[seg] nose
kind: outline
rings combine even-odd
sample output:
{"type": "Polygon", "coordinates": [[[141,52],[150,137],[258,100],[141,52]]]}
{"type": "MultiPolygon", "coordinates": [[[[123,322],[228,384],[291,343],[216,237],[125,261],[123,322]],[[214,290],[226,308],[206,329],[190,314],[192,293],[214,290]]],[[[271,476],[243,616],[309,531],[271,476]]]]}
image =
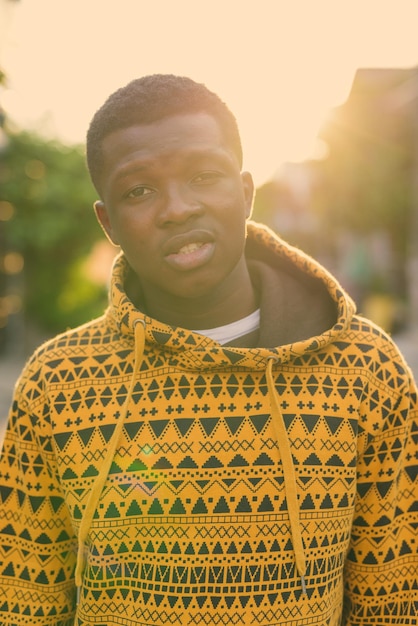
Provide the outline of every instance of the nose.
{"type": "Polygon", "coordinates": [[[199,215],[203,210],[203,204],[198,200],[193,192],[187,184],[176,183],[172,183],[166,186],[160,213],[160,223],[164,225],[171,223],[183,223],[195,215],[199,215]]]}

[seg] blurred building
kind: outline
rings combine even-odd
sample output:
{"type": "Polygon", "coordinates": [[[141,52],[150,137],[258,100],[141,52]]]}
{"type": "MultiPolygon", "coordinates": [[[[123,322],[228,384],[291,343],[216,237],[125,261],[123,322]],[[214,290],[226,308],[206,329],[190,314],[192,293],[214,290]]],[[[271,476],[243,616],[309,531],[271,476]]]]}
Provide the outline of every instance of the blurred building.
{"type": "Polygon", "coordinates": [[[332,111],[319,136],[326,146],[322,160],[290,164],[280,171],[279,176],[259,189],[256,196],[255,217],[264,221],[291,242],[307,250],[333,271],[357,301],[360,310],[391,331],[406,323],[418,325],[418,67],[409,69],[358,69],[346,102],[332,111]]]}
{"type": "Polygon", "coordinates": [[[347,194],[351,207],[346,206],[346,210],[354,210],[353,203],[359,203],[361,208],[359,212],[360,224],[351,231],[354,246],[362,235],[369,256],[371,273],[375,281],[366,285],[369,305],[378,301],[376,292],[383,292],[387,303],[389,294],[406,304],[405,321],[412,325],[418,325],[418,88],[418,67],[406,69],[358,69],[349,96],[345,104],[335,109],[330,121],[321,133],[329,147],[328,159],[340,159],[339,150],[346,150],[351,163],[347,162],[341,173],[347,177],[341,182],[345,193],[349,188],[353,193],[352,198],[347,194]]]}

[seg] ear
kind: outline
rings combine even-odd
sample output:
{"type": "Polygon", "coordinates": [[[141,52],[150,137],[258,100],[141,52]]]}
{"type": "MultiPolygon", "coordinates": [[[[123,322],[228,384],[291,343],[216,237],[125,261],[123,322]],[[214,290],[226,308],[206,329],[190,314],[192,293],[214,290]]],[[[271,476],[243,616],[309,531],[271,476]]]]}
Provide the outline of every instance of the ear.
{"type": "Polygon", "coordinates": [[[252,177],[250,173],[246,171],[241,172],[241,176],[244,193],[245,202],[246,206],[246,218],[249,219],[251,215],[253,206],[254,194],[254,183],[252,177]]]}
{"type": "Polygon", "coordinates": [[[117,238],[114,233],[108,211],[104,203],[98,200],[94,204],[94,208],[97,219],[103,230],[105,234],[109,240],[113,245],[118,246],[118,242],[117,238]]]}

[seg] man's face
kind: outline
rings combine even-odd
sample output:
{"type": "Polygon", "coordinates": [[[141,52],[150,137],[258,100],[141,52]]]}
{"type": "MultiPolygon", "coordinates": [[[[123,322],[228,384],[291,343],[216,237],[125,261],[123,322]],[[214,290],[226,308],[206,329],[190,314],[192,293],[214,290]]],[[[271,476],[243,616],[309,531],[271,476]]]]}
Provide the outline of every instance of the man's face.
{"type": "Polygon", "coordinates": [[[235,282],[244,280],[245,270],[244,250],[246,221],[251,212],[253,189],[252,177],[247,173],[241,173],[237,157],[227,144],[215,119],[206,113],[195,113],[170,117],[150,124],[134,126],[116,131],[105,138],[103,144],[104,165],[101,180],[103,202],[96,202],[96,212],[99,220],[111,240],[122,248],[131,267],[139,278],[147,300],[158,299],[196,298],[209,295],[220,287],[236,288],[235,282]]]}

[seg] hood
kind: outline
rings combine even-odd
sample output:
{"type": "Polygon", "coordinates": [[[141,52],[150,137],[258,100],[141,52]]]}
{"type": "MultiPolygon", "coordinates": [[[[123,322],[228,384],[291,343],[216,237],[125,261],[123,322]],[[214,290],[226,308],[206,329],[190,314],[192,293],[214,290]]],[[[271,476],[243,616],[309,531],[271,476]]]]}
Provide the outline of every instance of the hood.
{"type": "Polygon", "coordinates": [[[123,254],[117,256],[113,268],[108,315],[120,333],[134,336],[134,324],[140,319],[145,325],[145,343],[167,348],[171,353],[173,359],[180,359],[184,367],[203,369],[230,366],[231,362],[242,367],[264,367],[263,360],[273,355],[277,362],[284,363],[298,356],[318,350],[337,339],[347,328],[355,311],[355,305],[334,277],[312,258],[286,243],[265,226],[249,221],[246,248],[246,258],[256,289],[260,292],[261,304],[261,329],[259,346],[255,348],[224,347],[219,351],[219,344],[200,334],[183,328],[168,325],[150,317],[134,306],[125,291],[125,283],[131,271],[123,254]]]}

